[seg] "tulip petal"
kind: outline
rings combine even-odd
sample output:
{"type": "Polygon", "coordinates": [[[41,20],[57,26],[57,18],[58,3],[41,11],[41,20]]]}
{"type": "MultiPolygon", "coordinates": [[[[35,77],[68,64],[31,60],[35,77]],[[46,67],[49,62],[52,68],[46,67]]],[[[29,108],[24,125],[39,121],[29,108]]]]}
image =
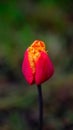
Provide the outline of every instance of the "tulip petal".
{"type": "Polygon", "coordinates": [[[38,85],[49,79],[53,74],[54,72],[54,68],[52,63],[47,53],[43,52],[41,52],[40,56],[36,64],[36,68],[35,81],[37,85],[38,85]]]}
{"type": "Polygon", "coordinates": [[[34,83],[34,78],[31,67],[30,66],[29,60],[28,57],[28,51],[26,50],[25,54],[24,52],[24,57],[22,65],[22,71],[23,75],[26,80],[30,85],[34,83]]]}

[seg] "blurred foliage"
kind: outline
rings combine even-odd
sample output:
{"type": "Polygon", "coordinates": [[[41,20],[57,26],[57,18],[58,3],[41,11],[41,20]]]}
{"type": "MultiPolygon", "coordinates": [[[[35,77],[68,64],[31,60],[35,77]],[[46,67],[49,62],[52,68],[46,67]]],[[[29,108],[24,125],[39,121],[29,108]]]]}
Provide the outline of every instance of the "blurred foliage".
{"type": "Polygon", "coordinates": [[[72,4],[72,1],[66,0],[68,1],[64,0],[63,2],[60,0],[61,1],[55,0],[39,0],[41,1],[31,0],[32,1],[27,0],[23,1],[23,0],[16,2],[18,1],[11,1],[11,0],[9,1],[0,3],[0,57],[5,57],[6,61],[9,63],[12,68],[14,67],[15,69],[18,65],[19,67],[19,62],[20,62],[23,56],[24,51],[30,43],[36,39],[38,39],[38,38],[43,40],[48,44],[49,44],[47,38],[46,38],[48,32],[47,32],[48,31],[57,31],[64,34],[68,29],[71,23],[71,19],[70,20],[69,15],[71,18],[71,13],[70,12],[72,4]],[[45,35],[43,32],[43,31],[45,32],[46,30],[47,33],[45,35]]]}
{"type": "Polygon", "coordinates": [[[4,1],[0,1],[0,130],[23,130],[24,128],[27,130],[36,130],[38,129],[37,108],[37,91],[35,87],[34,86],[29,88],[26,82],[23,78],[21,72],[21,67],[23,56],[23,54],[26,48],[36,39],[40,39],[44,41],[46,43],[47,49],[54,63],[55,67],[55,74],[53,79],[43,85],[44,110],[44,130],[50,130],[54,129],[59,130],[73,130],[73,82],[72,84],[73,78],[73,38],[73,1],[71,0],[36,0],[23,0],[19,1],[15,0],[2,0],[4,1]]]}

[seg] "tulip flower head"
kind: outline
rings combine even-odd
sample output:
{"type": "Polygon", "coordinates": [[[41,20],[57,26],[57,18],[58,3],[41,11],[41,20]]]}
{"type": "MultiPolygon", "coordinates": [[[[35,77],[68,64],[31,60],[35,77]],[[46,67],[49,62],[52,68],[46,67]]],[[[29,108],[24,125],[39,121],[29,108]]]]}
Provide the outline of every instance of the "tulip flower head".
{"type": "Polygon", "coordinates": [[[50,59],[46,50],[45,44],[44,42],[39,40],[35,40],[31,45],[31,46],[28,47],[25,52],[24,55],[22,66],[22,72],[26,80],[30,85],[36,83],[38,85],[44,82],[50,78],[53,74],[54,72],[54,68],[52,63],[50,59]]]}

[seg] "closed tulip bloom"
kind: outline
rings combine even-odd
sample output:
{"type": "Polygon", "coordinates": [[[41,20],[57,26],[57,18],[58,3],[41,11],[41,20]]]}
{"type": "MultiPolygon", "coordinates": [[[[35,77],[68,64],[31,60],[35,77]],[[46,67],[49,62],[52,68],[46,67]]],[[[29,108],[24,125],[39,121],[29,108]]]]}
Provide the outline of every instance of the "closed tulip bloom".
{"type": "Polygon", "coordinates": [[[25,52],[24,55],[22,66],[22,72],[24,76],[24,77],[26,80],[30,85],[35,83],[36,84],[38,85],[46,81],[47,80],[53,75],[54,71],[54,67],[51,60],[50,59],[47,52],[45,47],[45,43],[43,41],[38,40],[34,41],[31,45],[31,46],[28,47],[25,52]]]}

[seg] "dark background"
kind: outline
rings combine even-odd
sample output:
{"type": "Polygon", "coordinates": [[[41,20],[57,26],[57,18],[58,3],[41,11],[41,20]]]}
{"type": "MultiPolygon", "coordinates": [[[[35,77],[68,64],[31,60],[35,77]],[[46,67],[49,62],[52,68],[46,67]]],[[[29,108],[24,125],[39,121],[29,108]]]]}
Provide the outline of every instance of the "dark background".
{"type": "Polygon", "coordinates": [[[0,1],[0,130],[38,130],[38,98],[37,89],[36,85],[30,86],[27,84],[21,72],[21,68],[23,57],[24,52],[25,50],[34,40],[39,39],[45,42],[49,54],[54,64],[55,68],[55,73],[53,77],[49,80],[46,82],[42,84],[43,97],[44,103],[44,123],[43,130],[73,130],[73,1],[71,0],[15,0],[2,0],[4,1],[0,1]]]}

